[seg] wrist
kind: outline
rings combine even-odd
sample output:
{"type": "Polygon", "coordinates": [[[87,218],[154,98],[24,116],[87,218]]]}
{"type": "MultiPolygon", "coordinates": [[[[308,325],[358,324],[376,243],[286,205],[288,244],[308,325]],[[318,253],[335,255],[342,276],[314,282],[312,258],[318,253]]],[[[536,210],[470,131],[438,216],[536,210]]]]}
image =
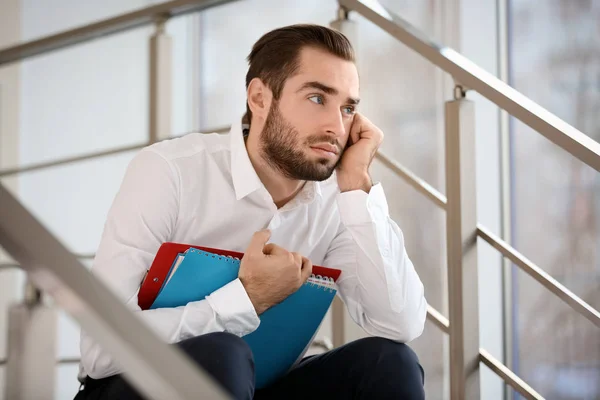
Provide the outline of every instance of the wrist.
{"type": "Polygon", "coordinates": [[[257,315],[260,315],[266,311],[269,307],[264,304],[261,300],[256,298],[254,294],[255,292],[252,287],[252,285],[247,282],[247,280],[240,276],[239,279],[247,294],[249,299],[253,306],[257,315]]]}
{"type": "Polygon", "coordinates": [[[357,190],[362,190],[368,193],[373,185],[371,178],[368,172],[364,171],[358,171],[353,173],[338,173],[338,185],[342,193],[357,190]]]}

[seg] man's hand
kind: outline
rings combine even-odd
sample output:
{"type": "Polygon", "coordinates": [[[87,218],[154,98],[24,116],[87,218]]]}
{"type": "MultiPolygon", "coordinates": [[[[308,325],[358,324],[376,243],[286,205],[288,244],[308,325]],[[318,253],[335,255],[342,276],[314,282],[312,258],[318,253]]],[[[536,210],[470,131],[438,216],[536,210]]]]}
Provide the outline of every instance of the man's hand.
{"type": "Polygon", "coordinates": [[[377,151],[383,140],[383,132],[370,121],[360,113],[356,113],[351,127],[347,146],[343,154],[337,169],[337,179],[341,192],[361,189],[368,193],[372,185],[368,170],[377,151]]]}
{"type": "Polygon", "coordinates": [[[266,244],[270,237],[270,231],[262,230],[254,234],[241,262],[239,273],[239,278],[250,298],[258,315],[280,302],[299,289],[309,277],[312,272],[312,263],[306,258],[297,253],[288,251],[274,244],[266,244]]]}

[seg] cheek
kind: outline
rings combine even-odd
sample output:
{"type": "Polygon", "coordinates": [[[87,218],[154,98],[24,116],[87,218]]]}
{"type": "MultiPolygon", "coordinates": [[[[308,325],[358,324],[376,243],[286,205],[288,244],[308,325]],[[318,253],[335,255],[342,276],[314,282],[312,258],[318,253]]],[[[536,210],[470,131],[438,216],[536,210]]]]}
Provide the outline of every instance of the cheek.
{"type": "Polygon", "coordinates": [[[339,138],[339,142],[342,149],[345,149],[347,145],[348,141],[348,134],[343,135],[345,136],[339,138]]]}

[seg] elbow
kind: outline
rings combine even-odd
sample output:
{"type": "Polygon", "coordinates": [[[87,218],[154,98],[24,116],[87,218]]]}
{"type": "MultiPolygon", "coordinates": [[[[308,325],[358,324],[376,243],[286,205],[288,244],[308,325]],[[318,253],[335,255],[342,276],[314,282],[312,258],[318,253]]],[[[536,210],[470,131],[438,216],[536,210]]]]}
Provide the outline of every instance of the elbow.
{"type": "Polygon", "coordinates": [[[81,361],[81,365],[88,376],[93,379],[100,379],[119,373],[111,361],[110,357],[106,353],[102,352],[99,345],[92,340],[92,338],[82,333],[80,345],[81,361]]]}
{"type": "Polygon", "coordinates": [[[101,368],[99,368],[98,361],[99,356],[93,347],[95,346],[86,346],[82,341],[81,352],[81,364],[85,372],[90,378],[95,379],[100,379],[105,377],[101,368]]]}
{"type": "Polygon", "coordinates": [[[416,339],[421,336],[424,330],[427,313],[427,303],[424,297],[422,297],[412,310],[404,309],[401,313],[397,314],[398,319],[397,328],[393,339],[402,343],[408,343],[416,339]]]}
{"type": "Polygon", "coordinates": [[[405,329],[401,333],[399,341],[404,343],[408,343],[416,339],[421,336],[424,330],[426,312],[424,318],[415,318],[405,325],[405,329]]]}
{"type": "Polygon", "coordinates": [[[357,322],[369,335],[383,337],[401,343],[408,343],[420,337],[424,330],[425,322],[427,311],[426,303],[423,298],[423,305],[421,305],[413,311],[406,309],[399,313],[394,313],[385,318],[385,320],[375,320],[362,313],[361,318],[357,322]]]}
{"type": "Polygon", "coordinates": [[[403,325],[405,329],[403,340],[403,342],[407,343],[412,341],[416,339],[421,336],[424,330],[427,313],[427,303],[425,297],[423,296],[417,307],[416,306],[414,312],[410,313],[411,315],[403,325]]]}
{"type": "Polygon", "coordinates": [[[85,372],[90,378],[95,379],[100,379],[108,377],[119,373],[120,372],[111,362],[110,358],[105,354],[100,354],[96,355],[92,354],[82,354],[81,361],[82,366],[85,372]]]}

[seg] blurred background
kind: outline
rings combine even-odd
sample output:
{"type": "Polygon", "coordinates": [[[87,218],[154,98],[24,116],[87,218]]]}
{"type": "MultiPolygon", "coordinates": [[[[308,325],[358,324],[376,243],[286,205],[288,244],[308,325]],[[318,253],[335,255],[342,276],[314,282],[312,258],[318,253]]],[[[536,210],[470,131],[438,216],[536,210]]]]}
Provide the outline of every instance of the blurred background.
{"type": "MultiPolygon", "coordinates": [[[[147,141],[149,126],[149,39],[155,27],[148,25],[0,67],[0,180],[75,254],[94,254],[107,213],[127,165],[137,150],[18,174],[15,169],[49,161],[132,145],[147,141]]],[[[474,93],[467,96],[476,103],[478,219],[596,309],[600,307],[600,181],[597,173],[523,124],[503,117],[496,106],[474,93]],[[502,138],[508,138],[507,158],[502,162],[502,138]]],[[[600,140],[600,0],[381,0],[383,4],[435,40],[459,52],[595,140],[600,140]]],[[[510,263],[506,263],[489,245],[479,241],[479,314],[481,346],[507,365],[546,398],[570,400],[600,399],[600,330],[510,263]]],[[[270,29],[289,24],[309,22],[327,25],[336,18],[338,5],[335,0],[243,0],[169,20],[165,27],[173,40],[171,136],[194,131],[207,132],[227,126],[244,111],[246,58],[253,43],[270,29]]],[[[356,49],[361,80],[361,110],[386,133],[383,150],[444,194],[444,102],[452,98],[452,79],[361,16],[350,14],[357,27],[356,49]]],[[[447,316],[448,309],[444,212],[429,202],[380,163],[375,164],[372,177],[384,184],[392,216],[404,232],[408,251],[424,283],[428,303],[447,316]]],[[[161,2],[147,0],[0,0],[0,50],[161,2]]],[[[425,368],[427,399],[449,399],[448,339],[429,321],[422,336],[411,344],[425,368]]],[[[72,399],[78,389],[76,360],[79,356],[79,327],[65,314],[60,315],[57,349],[58,357],[69,360],[56,367],[55,399],[72,399]]],[[[23,297],[24,273],[14,268],[1,268],[0,273],[0,360],[6,358],[6,308],[23,297]]],[[[482,399],[520,398],[482,365],[482,399]]],[[[365,335],[347,318],[347,341],[365,335]]],[[[332,335],[329,319],[320,331],[320,338],[332,335]]],[[[3,395],[4,366],[0,366],[0,400],[3,395]]],[[[8,256],[0,254],[0,261],[10,262],[8,256]]]]}

